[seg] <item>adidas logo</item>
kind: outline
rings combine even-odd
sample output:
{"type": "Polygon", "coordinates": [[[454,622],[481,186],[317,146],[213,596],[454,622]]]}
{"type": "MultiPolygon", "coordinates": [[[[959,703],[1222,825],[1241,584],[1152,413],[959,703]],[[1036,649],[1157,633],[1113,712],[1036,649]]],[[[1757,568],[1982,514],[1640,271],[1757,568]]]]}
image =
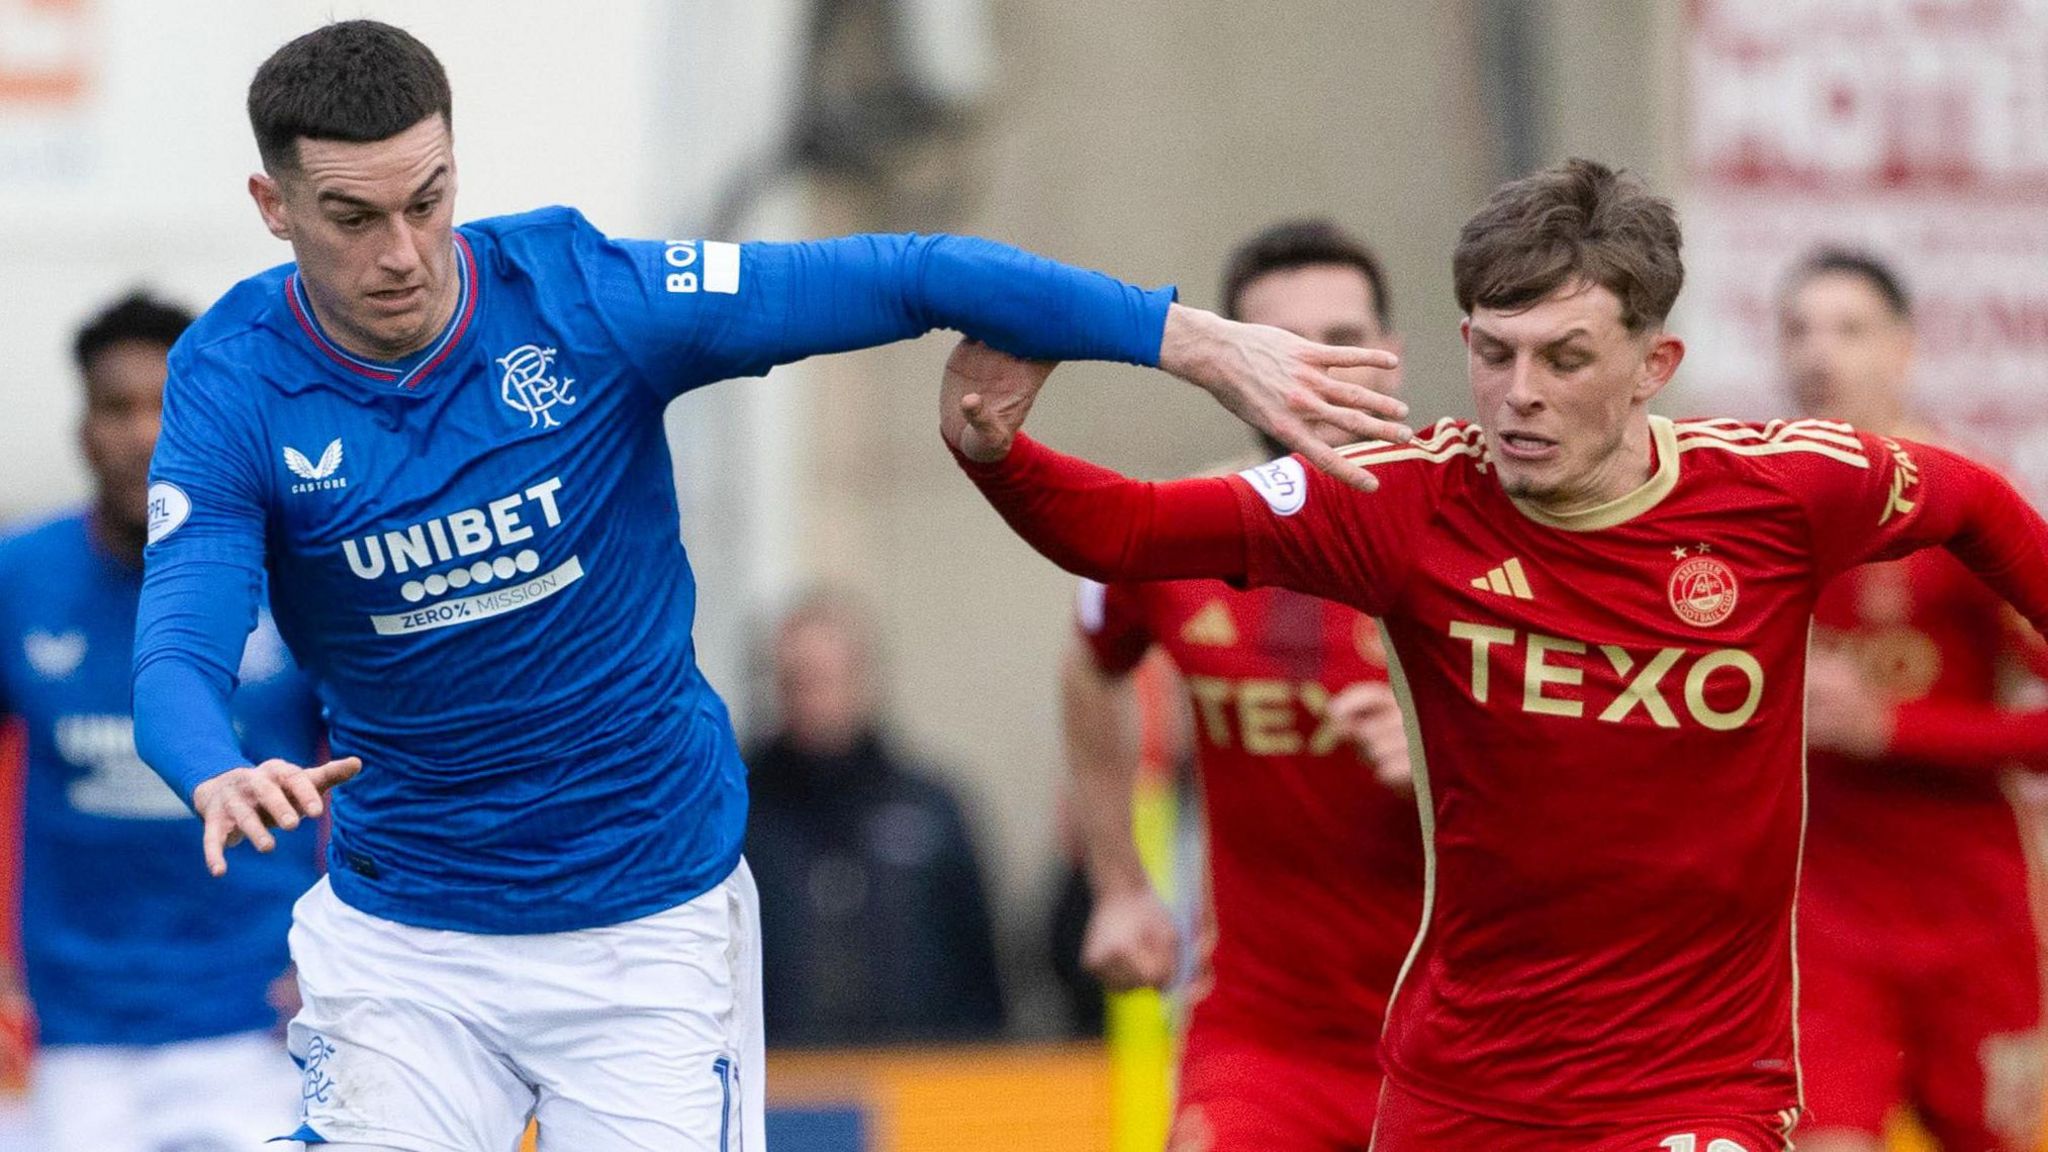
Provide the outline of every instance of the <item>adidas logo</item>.
{"type": "Polygon", "coordinates": [[[1180,633],[1181,639],[1188,644],[1215,647],[1230,647],[1238,644],[1238,633],[1228,608],[1219,600],[1212,600],[1186,622],[1180,633]]]}
{"type": "Polygon", "coordinates": [[[1484,576],[1475,578],[1469,583],[1474,588],[1523,600],[1533,600],[1534,598],[1519,558],[1510,558],[1503,564],[1488,571],[1484,576]]]}

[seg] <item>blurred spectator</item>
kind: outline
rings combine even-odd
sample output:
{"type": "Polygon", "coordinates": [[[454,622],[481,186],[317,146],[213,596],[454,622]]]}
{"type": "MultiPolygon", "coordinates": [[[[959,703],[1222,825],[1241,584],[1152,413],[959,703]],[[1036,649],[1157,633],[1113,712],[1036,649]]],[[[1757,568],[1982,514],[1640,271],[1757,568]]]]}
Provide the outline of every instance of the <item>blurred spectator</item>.
{"type": "Polygon", "coordinates": [[[752,801],[745,849],[760,888],[767,1035],[771,1046],[989,1040],[1003,1029],[1004,1010],[984,886],[970,833],[958,801],[929,774],[902,760],[880,731],[874,637],[868,619],[846,599],[824,593],[806,598],[784,617],[776,632],[772,656],[780,727],[750,754],[752,801]]]}

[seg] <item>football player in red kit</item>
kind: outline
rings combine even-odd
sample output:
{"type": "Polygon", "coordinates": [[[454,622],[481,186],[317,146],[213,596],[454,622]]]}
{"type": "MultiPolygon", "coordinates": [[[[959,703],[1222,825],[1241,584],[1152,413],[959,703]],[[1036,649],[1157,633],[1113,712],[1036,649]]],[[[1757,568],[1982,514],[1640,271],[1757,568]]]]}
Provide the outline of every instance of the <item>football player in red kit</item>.
{"type": "Polygon", "coordinates": [[[1422,930],[1392,999],[1379,1054],[1386,1074],[1375,1152],[1764,1152],[1785,1142],[1801,1103],[1796,1045],[1793,917],[1804,822],[1804,661],[1815,601],[1828,580],[1858,564],[1946,546],[2037,625],[2048,624],[2048,526],[1998,475],[1947,451],[1822,421],[1765,424],[1652,417],[1647,404],[1678,368],[1684,345],[1662,326],[1682,280],[1679,228],[1670,203],[1597,163],[1574,161],[1504,185],[1463,228],[1452,263],[1477,419],[1349,452],[1378,482],[1370,495],[1288,457],[1232,477],[1141,484],[1016,434],[1049,367],[1008,360],[970,343],[954,354],[941,395],[942,430],[976,484],[1019,533],[1062,566],[1099,580],[1214,578],[1338,598],[1382,621],[1392,678],[1420,738],[1411,746],[1428,862],[1422,930]]]}
{"type": "MultiPolygon", "coordinates": [[[[2048,713],[2002,711],[1995,699],[2006,659],[2033,649],[2012,635],[2002,603],[1948,553],[1928,550],[1896,561],[1853,569],[1830,585],[1819,600],[1808,722],[1811,802],[1800,915],[1802,1059],[1807,1069],[1808,1131],[1800,1145],[1811,1152],[1880,1152],[1887,1114],[1909,1104],[1946,1152],[2029,1152],[2036,1147],[2042,1101],[2039,962],[2021,828],[2002,784],[2013,766],[2048,767],[2048,713]]],[[[1779,300],[1780,356],[1793,395],[1806,415],[1852,423],[1864,432],[1929,441],[1940,437],[1913,419],[1906,402],[1913,338],[1909,297],[1890,268],[1864,254],[1834,250],[1815,253],[1792,271],[1779,300]]]]}
{"type": "MultiPolygon", "coordinates": [[[[1150,887],[1131,832],[1131,803],[1138,757],[1124,738],[1131,721],[1119,684],[1155,646],[1168,653],[1187,692],[1206,820],[1209,949],[1193,981],[1169,1148],[1174,1152],[1366,1152],[1381,1086],[1376,1050],[1388,996],[1419,922],[1424,863],[1401,716],[1392,696],[1377,624],[1354,608],[1277,587],[1245,591],[1216,580],[1082,585],[1077,641],[1062,670],[1066,733],[1094,903],[1082,959],[1111,988],[1167,985],[1180,955],[1173,916],[1150,887]]],[[[1277,224],[1242,243],[1226,265],[1221,310],[1234,319],[1282,327],[1319,343],[1395,348],[1384,269],[1368,246],[1326,221],[1277,224]]],[[[1370,381],[1381,392],[1397,388],[1396,372],[1370,381]]]]}

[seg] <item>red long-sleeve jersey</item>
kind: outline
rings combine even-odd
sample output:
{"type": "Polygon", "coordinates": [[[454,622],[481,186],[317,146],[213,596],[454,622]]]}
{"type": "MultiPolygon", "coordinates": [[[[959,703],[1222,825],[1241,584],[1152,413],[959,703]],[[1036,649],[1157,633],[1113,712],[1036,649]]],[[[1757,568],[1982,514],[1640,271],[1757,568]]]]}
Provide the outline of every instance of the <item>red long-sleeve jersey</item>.
{"type": "Polygon", "coordinates": [[[1847,572],[1826,589],[1816,610],[1819,638],[1852,654],[1894,715],[1894,734],[1883,758],[1867,761],[1814,752],[1806,895],[1809,909],[1836,924],[1882,933],[1883,947],[1952,953],[2010,939],[2031,948],[2027,857],[2002,778],[2010,768],[2048,769],[2048,713],[2003,710],[1996,703],[2003,663],[2015,654],[2007,608],[1947,553],[1932,551],[1847,572]]]}
{"type": "Polygon", "coordinates": [[[1415,800],[1381,784],[1329,716],[1330,701],[1352,683],[1386,680],[1385,655],[1376,623],[1351,607],[1278,588],[1243,591],[1213,579],[1084,586],[1079,626],[1098,667],[1114,676],[1130,671],[1155,644],[1169,654],[1188,693],[1208,835],[1209,889],[1216,930],[1208,992],[1194,1008],[1200,1023],[1352,1067],[1373,1067],[1388,996],[1418,927],[1424,865],[1415,800]]]}
{"type": "Polygon", "coordinates": [[[1816,597],[1829,578],[1857,564],[1945,545],[2040,627],[2048,622],[2048,526],[1996,474],[1941,449],[1867,436],[1833,423],[1651,420],[1654,472],[1640,488],[1605,505],[1564,517],[1510,499],[1490,471],[1480,428],[1447,420],[1407,445],[1363,445],[1349,454],[1379,477],[1380,491],[1363,495],[1288,458],[1230,478],[1139,484],[1021,438],[1005,461],[967,469],[1012,527],[1058,563],[1098,580],[1212,577],[1336,598],[1382,620],[1390,640],[1390,670],[1414,717],[1428,863],[1423,930],[1394,997],[1380,1057],[1401,1088],[1478,1114],[1543,1124],[1631,1123],[1683,1112],[1763,1114],[1798,1106],[1792,917],[1803,833],[1803,665],[1816,597]]]}

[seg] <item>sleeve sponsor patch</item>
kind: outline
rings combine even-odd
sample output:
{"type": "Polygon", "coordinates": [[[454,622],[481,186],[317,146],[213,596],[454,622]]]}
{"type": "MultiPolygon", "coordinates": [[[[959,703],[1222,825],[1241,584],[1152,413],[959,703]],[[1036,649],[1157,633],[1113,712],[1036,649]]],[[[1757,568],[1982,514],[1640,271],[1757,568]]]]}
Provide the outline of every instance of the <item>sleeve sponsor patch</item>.
{"type": "Polygon", "coordinates": [[[668,293],[694,294],[699,292],[735,294],[739,291],[741,246],[735,243],[714,241],[697,242],[672,240],[665,242],[663,256],[663,285],[668,293]]]}
{"type": "Polygon", "coordinates": [[[740,246],[736,243],[713,241],[705,241],[702,246],[704,266],[704,291],[712,293],[735,294],[739,291],[740,277],[740,246]]]}
{"type": "Polygon", "coordinates": [[[177,485],[159,481],[151,484],[148,490],[147,543],[154,545],[176,531],[189,517],[192,507],[189,497],[177,485]]]}
{"type": "Polygon", "coordinates": [[[1240,472],[1239,476],[1246,480],[1278,516],[1291,516],[1300,511],[1305,504],[1308,493],[1308,484],[1303,465],[1299,459],[1289,456],[1240,472]]]}

